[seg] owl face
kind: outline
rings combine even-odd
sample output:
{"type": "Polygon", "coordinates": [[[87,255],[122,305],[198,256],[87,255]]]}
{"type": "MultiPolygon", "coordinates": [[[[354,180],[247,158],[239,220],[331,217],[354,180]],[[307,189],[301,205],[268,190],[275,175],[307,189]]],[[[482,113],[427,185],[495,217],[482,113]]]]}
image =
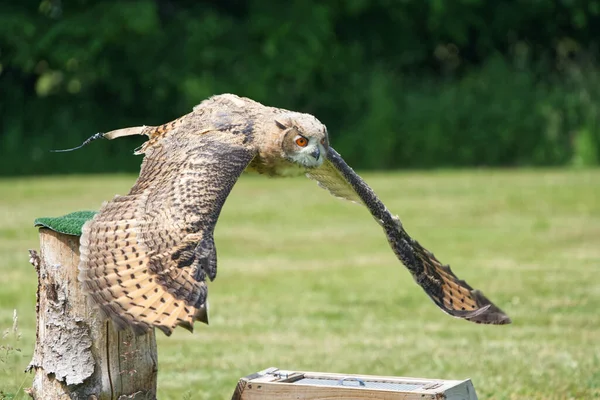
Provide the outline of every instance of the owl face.
{"type": "Polygon", "coordinates": [[[285,115],[281,118],[274,120],[277,127],[283,131],[282,149],[286,159],[305,168],[312,168],[319,167],[323,162],[327,155],[327,151],[329,147],[328,136],[326,128],[323,124],[314,117],[307,114],[291,113],[285,115]]]}

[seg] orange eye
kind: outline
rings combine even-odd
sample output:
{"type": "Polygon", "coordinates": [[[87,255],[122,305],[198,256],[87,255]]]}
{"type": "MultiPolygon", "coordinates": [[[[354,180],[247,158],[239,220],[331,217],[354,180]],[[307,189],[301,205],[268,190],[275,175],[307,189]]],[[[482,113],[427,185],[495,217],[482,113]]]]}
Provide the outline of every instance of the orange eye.
{"type": "Polygon", "coordinates": [[[300,136],[296,138],[295,141],[296,144],[301,147],[306,147],[308,144],[308,140],[304,137],[300,136]]]}
{"type": "Polygon", "coordinates": [[[320,141],[322,145],[325,145],[325,138],[322,138],[324,139],[320,139],[322,140],[320,141]]]}

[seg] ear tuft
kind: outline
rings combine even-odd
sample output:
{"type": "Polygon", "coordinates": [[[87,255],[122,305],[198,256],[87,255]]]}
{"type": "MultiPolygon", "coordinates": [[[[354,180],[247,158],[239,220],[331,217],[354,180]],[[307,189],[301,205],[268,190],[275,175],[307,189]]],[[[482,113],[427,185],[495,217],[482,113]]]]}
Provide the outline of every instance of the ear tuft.
{"type": "Polygon", "coordinates": [[[288,128],[288,126],[282,122],[277,120],[278,119],[274,120],[275,124],[281,129],[283,130],[288,128]]]}

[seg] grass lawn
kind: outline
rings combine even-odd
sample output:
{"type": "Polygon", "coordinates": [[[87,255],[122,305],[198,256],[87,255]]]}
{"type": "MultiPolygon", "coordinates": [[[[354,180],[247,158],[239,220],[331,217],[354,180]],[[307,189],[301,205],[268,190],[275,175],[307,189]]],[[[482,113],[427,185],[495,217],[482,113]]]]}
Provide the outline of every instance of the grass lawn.
{"type": "MultiPolygon", "coordinates": [[[[479,289],[513,318],[512,326],[482,326],[444,316],[415,283],[390,250],[382,232],[364,208],[334,198],[305,178],[279,179],[243,175],[225,206],[215,234],[219,257],[219,275],[210,285],[211,326],[197,325],[193,335],[179,327],[170,339],[159,333],[159,399],[229,399],[239,378],[270,366],[287,369],[453,379],[472,378],[480,399],[600,399],[600,170],[519,170],[373,174],[364,176],[392,211],[398,214],[408,232],[443,261],[450,264],[457,275],[479,289]]],[[[126,192],[135,180],[134,175],[8,179],[0,180],[0,333],[11,327],[14,308],[18,311],[20,339],[9,333],[0,339],[0,390],[11,397],[26,398],[21,389],[30,385],[31,377],[22,373],[31,358],[35,335],[35,271],[28,261],[27,248],[38,248],[37,233],[31,222],[38,216],[56,216],[80,209],[98,209],[101,202],[126,192]],[[7,345],[20,348],[21,352],[7,350],[7,345]]]]}

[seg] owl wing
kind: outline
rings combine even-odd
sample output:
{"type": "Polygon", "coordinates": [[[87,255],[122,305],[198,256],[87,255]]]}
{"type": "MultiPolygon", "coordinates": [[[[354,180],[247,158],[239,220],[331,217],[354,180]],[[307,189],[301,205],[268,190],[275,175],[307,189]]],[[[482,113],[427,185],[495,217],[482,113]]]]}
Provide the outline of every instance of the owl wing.
{"type": "Polygon", "coordinates": [[[408,269],[415,280],[436,304],[445,312],[452,316],[478,323],[493,324],[507,324],[511,322],[510,318],[500,309],[484,296],[482,292],[473,288],[454,274],[448,265],[443,265],[436,257],[408,235],[398,217],[391,214],[369,186],[348,166],[342,158],[334,149],[329,148],[327,159],[322,166],[307,171],[307,176],[317,181],[320,186],[328,190],[335,196],[347,199],[366,206],[377,222],[383,227],[390,245],[395,254],[408,269]]]}
{"type": "Polygon", "coordinates": [[[80,249],[79,278],[85,290],[104,313],[120,327],[131,326],[136,333],[144,333],[154,325],[169,335],[178,324],[192,331],[194,320],[207,322],[206,305],[207,293],[206,278],[215,279],[217,264],[213,233],[221,209],[233,186],[254,155],[254,150],[227,137],[227,132],[208,131],[183,141],[180,135],[173,135],[146,148],[140,176],[128,195],[118,196],[103,205],[99,213],[83,226],[80,249]]]}

